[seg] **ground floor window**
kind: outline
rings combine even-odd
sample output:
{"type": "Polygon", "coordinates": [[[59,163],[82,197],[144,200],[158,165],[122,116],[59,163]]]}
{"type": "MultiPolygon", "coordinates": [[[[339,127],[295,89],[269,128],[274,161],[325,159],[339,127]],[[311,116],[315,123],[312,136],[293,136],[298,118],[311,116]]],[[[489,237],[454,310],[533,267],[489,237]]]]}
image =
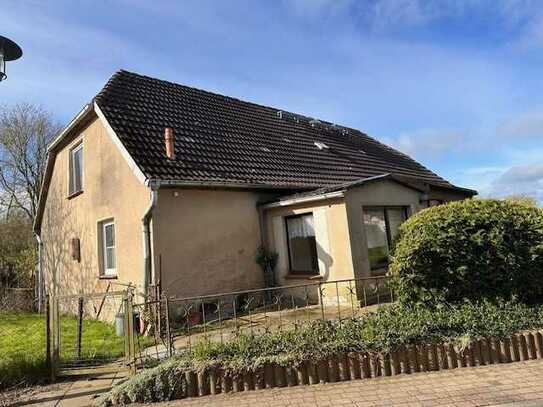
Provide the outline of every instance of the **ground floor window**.
{"type": "Polygon", "coordinates": [[[99,230],[99,241],[101,270],[101,274],[105,276],[117,276],[116,261],[115,225],[114,221],[111,219],[99,223],[98,232],[99,230]]]}
{"type": "Polygon", "coordinates": [[[318,274],[318,263],[316,242],[313,219],[313,213],[304,214],[286,217],[286,225],[290,268],[290,272],[294,274],[318,274]]]}
{"type": "Polygon", "coordinates": [[[404,207],[363,207],[363,219],[365,227],[370,266],[372,270],[386,267],[388,265],[390,249],[398,233],[399,227],[403,221],[407,219],[407,209],[404,207]]]}

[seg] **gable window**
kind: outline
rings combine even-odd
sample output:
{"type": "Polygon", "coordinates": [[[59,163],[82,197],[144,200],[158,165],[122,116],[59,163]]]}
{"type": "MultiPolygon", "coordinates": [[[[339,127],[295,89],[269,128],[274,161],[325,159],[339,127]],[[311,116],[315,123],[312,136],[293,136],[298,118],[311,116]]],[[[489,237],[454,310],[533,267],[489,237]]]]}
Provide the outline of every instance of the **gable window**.
{"type": "Polygon", "coordinates": [[[387,267],[388,263],[390,250],[399,230],[399,226],[407,219],[407,211],[405,207],[365,207],[363,217],[365,228],[370,266],[372,270],[387,267]]]}
{"type": "Polygon", "coordinates": [[[83,145],[84,144],[80,143],[74,147],[70,149],[69,162],[69,195],[73,195],[77,193],[82,192],[83,188],[83,145]]]}
{"type": "Polygon", "coordinates": [[[116,254],[115,231],[115,226],[114,221],[110,220],[99,223],[101,250],[100,248],[101,268],[101,274],[105,276],[117,276],[116,263],[116,254]]]}
{"type": "Polygon", "coordinates": [[[291,216],[285,218],[287,235],[290,272],[294,274],[318,274],[318,264],[317,251],[313,219],[313,213],[291,216]]]}

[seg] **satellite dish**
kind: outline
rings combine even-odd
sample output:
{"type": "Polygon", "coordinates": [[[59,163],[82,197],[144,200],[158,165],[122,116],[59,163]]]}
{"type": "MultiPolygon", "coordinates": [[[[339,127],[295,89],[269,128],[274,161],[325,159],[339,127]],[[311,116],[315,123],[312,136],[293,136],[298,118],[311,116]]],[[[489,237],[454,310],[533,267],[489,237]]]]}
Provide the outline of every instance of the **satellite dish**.
{"type": "Polygon", "coordinates": [[[6,37],[0,36],[0,81],[7,79],[6,70],[6,62],[15,60],[19,59],[22,55],[22,49],[14,42],[6,37]]]}

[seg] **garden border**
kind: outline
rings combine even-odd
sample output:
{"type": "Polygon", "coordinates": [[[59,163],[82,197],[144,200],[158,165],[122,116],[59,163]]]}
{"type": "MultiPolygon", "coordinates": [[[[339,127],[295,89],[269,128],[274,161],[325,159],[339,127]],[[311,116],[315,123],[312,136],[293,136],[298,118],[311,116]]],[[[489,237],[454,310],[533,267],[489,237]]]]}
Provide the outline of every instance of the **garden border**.
{"type": "Polygon", "coordinates": [[[278,364],[269,364],[258,370],[233,376],[224,370],[216,368],[205,368],[200,371],[185,371],[186,386],[179,398],[194,397],[224,393],[255,390],[271,388],[334,382],[433,371],[539,359],[543,359],[543,330],[532,330],[515,334],[501,339],[495,338],[483,338],[472,341],[462,350],[450,343],[412,345],[404,346],[400,350],[388,353],[367,352],[363,353],[351,353],[328,358],[317,362],[307,362],[297,366],[282,366],[278,364]]]}

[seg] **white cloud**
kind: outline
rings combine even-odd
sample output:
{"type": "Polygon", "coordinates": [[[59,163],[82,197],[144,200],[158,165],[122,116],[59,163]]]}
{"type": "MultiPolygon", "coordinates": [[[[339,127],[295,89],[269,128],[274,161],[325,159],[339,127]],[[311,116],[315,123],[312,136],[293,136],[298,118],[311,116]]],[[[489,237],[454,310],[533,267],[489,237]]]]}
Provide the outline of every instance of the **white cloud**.
{"type": "Polygon", "coordinates": [[[543,188],[543,162],[530,165],[520,166],[513,167],[509,169],[500,176],[496,182],[496,185],[502,186],[506,186],[510,185],[513,186],[517,184],[528,184],[532,185],[535,183],[542,185],[538,185],[543,188]]]}
{"type": "Polygon", "coordinates": [[[463,151],[468,147],[469,141],[468,136],[464,133],[459,131],[447,129],[440,130],[438,129],[423,129],[417,131],[402,133],[396,138],[385,138],[383,141],[404,153],[419,159],[430,158],[428,157],[437,158],[446,154],[457,153],[463,151]]]}
{"type": "Polygon", "coordinates": [[[374,2],[373,7],[367,7],[365,11],[366,17],[376,31],[384,31],[392,28],[421,26],[441,17],[448,15],[455,15],[458,11],[458,4],[454,2],[441,2],[437,3],[430,1],[425,2],[417,0],[382,0],[374,2]]]}
{"type": "Polygon", "coordinates": [[[523,139],[534,139],[543,140],[543,110],[535,111],[523,113],[506,121],[497,128],[497,133],[499,137],[508,139],[512,141],[523,139]]]}
{"type": "Polygon", "coordinates": [[[480,186],[480,192],[482,196],[497,197],[503,197],[515,194],[520,194],[530,196],[535,198],[539,201],[543,203],[543,161],[531,164],[513,166],[503,171],[495,171],[487,173],[485,177],[488,181],[480,186]]]}
{"type": "Polygon", "coordinates": [[[300,17],[320,17],[325,15],[332,16],[339,14],[345,13],[353,3],[353,0],[284,0],[283,3],[285,8],[291,10],[296,15],[300,17]]]}

